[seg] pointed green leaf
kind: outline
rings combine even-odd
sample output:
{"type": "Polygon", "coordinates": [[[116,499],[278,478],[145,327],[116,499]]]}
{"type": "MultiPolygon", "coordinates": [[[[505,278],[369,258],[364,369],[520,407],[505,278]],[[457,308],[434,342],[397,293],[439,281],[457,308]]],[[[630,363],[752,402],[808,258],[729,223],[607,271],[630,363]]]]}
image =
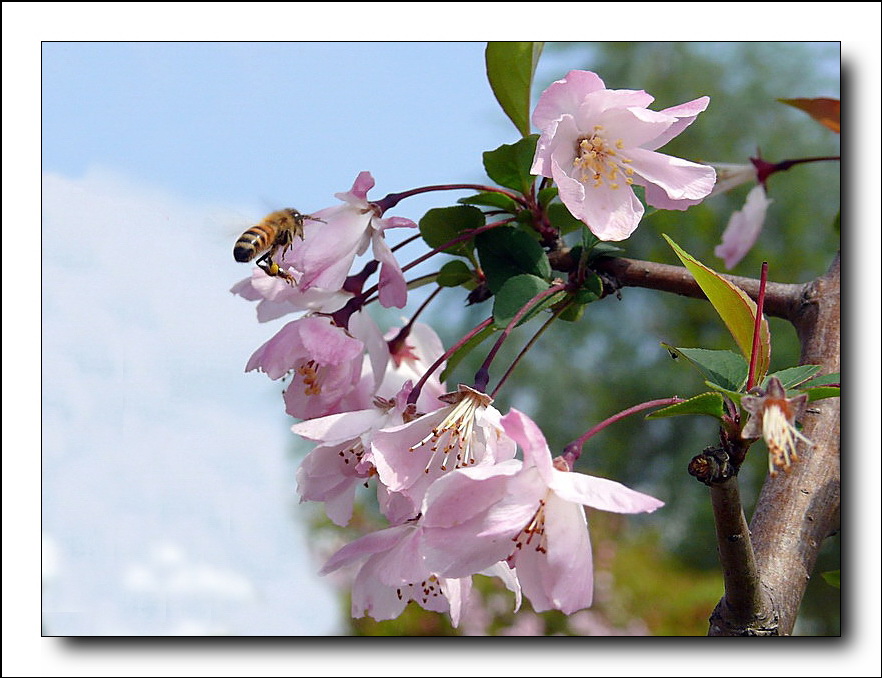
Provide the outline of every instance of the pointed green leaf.
{"type": "Polygon", "coordinates": [[[542,278],[551,279],[551,268],[546,253],[539,243],[529,234],[516,228],[506,226],[484,231],[474,239],[482,269],[486,277],[489,289],[496,294],[508,278],[521,274],[529,274],[542,278]]]}
{"type": "MultiPolygon", "coordinates": [[[[684,265],[690,272],[729,330],[743,356],[750,361],[757,305],[745,292],[687,253],[666,235],[663,235],[684,265]]],[[[759,347],[755,378],[758,383],[768,371],[771,350],[769,329],[767,320],[763,316],[760,326],[759,347]]]]}
{"type": "Polygon", "coordinates": [[[825,385],[834,384],[838,385],[841,380],[841,376],[839,372],[836,372],[816,377],[805,383],[802,387],[810,388],[825,385]]]}
{"type": "Polygon", "coordinates": [[[674,356],[682,356],[697,368],[705,378],[725,389],[735,391],[740,391],[747,379],[748,364],[741,356],[731,351],[723,350],[712,350],[696,348],[679,348],[663,343],[661,344],[674,356]]]}
{"type": "Polygon", "coordinates": [[[761,384],[763,388],[767,387],[769,379],[774,376],[778,378],[782,385],[786,389],[791,389],[801,384],[817,373],[822,367],[818,365],[801,365],[790,368],[786,368],[766,377],[761,384]]]}
{"type": "Polygon", "coordinates": [[[494,94],[506,115],[510,118],[523,137],[530,133],[530,109],[532,81],[544,42],[488,42],[485,52],[485,60],[488,79],[494,94]]]}
{"type": "Polygon", "coordinates": [[[518,191],[523,194],[529,194],[535,180],[530,171],[535,153],[538,135],[526,136],[513,144],[504,144],[491,151],[483,152],[483,164],[488,176],[499,185],[518,191]]]}
{"type": "Polygon", "coordinates": [[[803,389],[808,394],[810,402],[827,398],[840,397],[840,388],[837,386],[832,386],[828,387],[824,386],[803,389]]]}
{"type": "Polygon", "coordinates": [[[684,415],[707,415],[721,420],[725,413],[723,397],[719,392],[707,392],[681,402],[655,411],[647,415],[645,419],[653,419],[684,415]]]}
{"type": "Polygon", "coordinates": [[[746,394],[740,391],[737,391],[726,388],[709,380],[705,380],[705,385],[732,400],[735,404],[740,406],[741,398],[746,394]]]}
{"type": "Polygon", "coordinates": [[[821,376],[801,385],[799,390],[809,394],[809,402],[821,399],[840,396],[840,387],[839,385],[841,377],[839,372],[821,376]]]}
{"type": "Polygon", "coordinates": [[[518,203],[508,196],[497,192],[488,191],[479,193],[473,196],[461,198],[456,202],[463,204],[477,205],[498,208],[511,213],[517,213],[519,209],[518,203]]]}

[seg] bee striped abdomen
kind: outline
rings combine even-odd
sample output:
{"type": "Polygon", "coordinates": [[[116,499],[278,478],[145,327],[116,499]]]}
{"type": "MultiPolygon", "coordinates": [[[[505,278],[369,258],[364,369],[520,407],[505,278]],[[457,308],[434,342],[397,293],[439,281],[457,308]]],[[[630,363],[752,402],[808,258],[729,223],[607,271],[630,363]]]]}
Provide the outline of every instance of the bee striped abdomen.
{"type": "Polygon", "coordinates": [[[248,262],[261,252],[268,249],[273,243],[277,235],[277,229],[271,225],[261,223],[249,229],[243,233],[235,244],[233,252],[235,260],[239,262],[248,262]]]}

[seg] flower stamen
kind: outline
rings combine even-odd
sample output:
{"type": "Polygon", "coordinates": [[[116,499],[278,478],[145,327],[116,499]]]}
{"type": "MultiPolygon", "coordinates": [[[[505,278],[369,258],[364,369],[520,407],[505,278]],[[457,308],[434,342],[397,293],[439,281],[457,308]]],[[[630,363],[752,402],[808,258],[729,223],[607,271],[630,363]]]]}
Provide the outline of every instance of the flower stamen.
{"type": "Polygon", "coordinates": [[[545,514],[544,510],[546,502],[540,499],[539,506],[531,519],[525,527],[512,539],[515,543],[515,550],[509,557],[509,562],[513,558],[518,551],[523,549],[525,545],[529,546],[535,537],[537,537],[534,547],[537,552],[543,553],[547,553],[547,541],[545,533],[545,514]]]}
{"type": "Polygon", "coordinates": [[[632,163],[631,159],[620,156],[616,151],[624,148],[624,140],[618,139],[611,144],[600,134],[604,128],[600,125],[595,125],[593,134],[589,136],[584,136],[577,138],[576,152],[572,165],[580,171],[579,180],[584,183],[591,182],[594,187],[601,187],[607,181],[610,189],[615,190],[620,189],[619,178],[624,179],[625,183],[629,185],[634,181],[628,177],[634,174],[633,169],[620,167],[621,163],[632,163]]]}
{"type": "Polygon", "coordinates": [[[475,436],[474,424],[478,410],[492,402],[488,395],[461,386],[459,391],[441,398],[450,398],[453,407],[439,424],[434,427],[424,438],[408,449],[412,452],[428,444],[430,453],[424,472],[428,474],[435,463],[441,471],[445,472],[451,468],[460,468],[474,465],[477,461],[472,452],[472,446],[475,436]]]}

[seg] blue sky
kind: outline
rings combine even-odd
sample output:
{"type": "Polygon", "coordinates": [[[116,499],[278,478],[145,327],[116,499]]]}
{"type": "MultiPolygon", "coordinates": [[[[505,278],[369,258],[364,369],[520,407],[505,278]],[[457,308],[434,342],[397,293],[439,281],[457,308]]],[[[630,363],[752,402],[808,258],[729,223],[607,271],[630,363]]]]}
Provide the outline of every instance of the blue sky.
{"type": "MultiPolygon", "coordinates": [[[[231,245],[241,230],[271,210],[288,205],[308,212],[334,203],[333,193],[347,190],[359,171],[369,169],[377,180],[374,196],[425,184],[481,180],[480,153],[517,138],[497,107],[483,73],[483,43],[313,43],[44,43],[41,52],[42,135],[41,364],[42,533],[44,538],[43,623],[48,632],[61,635],[203,635],[325,635],[339,632],[337,592],[320,577],[302,525],[308,510],[296,501],[291,441],[277,386],[261,375],[242,373],[246,359],[281,323],[257,324],[252,305],[227,292],[249,269],[231,259],[231,245]]],[[[430,206],[449,204],[459,193],[409,200],[396,213],[416,219],[430,206]]],[[[7,290],[30,291],[26,268],[9,269],[4,255],[4,322],[7,318],[7,290]]],[[[561,76],[567,66],[544,60],[536,80],[561,76]]],[[[18,247],[18,256],[35,266],[37,254],[18,247]]],[[[311,38],[308,25],[295,28],[296,37],[311,38]]],[[[10,189],[4,156],[4,204],[10,189]]],[[[10,392],[4,378],[4,424],[10,392]]],[[[4,373],[10,361],[4,332],[4,373]]]]}

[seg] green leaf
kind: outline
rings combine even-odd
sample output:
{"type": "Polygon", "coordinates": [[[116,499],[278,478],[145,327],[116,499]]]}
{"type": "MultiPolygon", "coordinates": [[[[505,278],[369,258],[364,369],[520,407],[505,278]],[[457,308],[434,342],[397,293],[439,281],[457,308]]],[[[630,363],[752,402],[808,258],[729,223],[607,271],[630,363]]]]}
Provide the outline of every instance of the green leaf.
{"type": "Polygon", "coordinates": [[[840,388],[837,386],[826,387],[820,386],[822,387],[815,387],[804,389],[804,392],[809,395],[809,402],[834,397],[840,397],[840,388]]]}
{"type": "Polygon", "coordinates": [[[705,380],[705,385],[714,390],[722,394],[731,400],[740,407],[741,399],[745,394],[745,393],[726,388],[709,380],[705,380]]]}
{"type": "Polygon", "coordinates": [[[464,204],[478,205],[498,208],[511,213],[517,213],[519,209],[518,203],[508,196],[497,192],[488,191],[482,192],[474,196],[460,198],[457,202],[464,204]]]}
{"type": "Polygon", "coordinates": [[[541,189],[538,194],[538,200],[540,207],[546,208],[551,201],[558,196],[558,190],[557,186],[551,185],[541,189]]]}
{"type": "Polygon", "coordinates": [[[559,320],[570,322],[575,322],[581,319],[584,314],[586,304],[572,303],[558,315],[559,320]]]}
{"type": "Polygon", "coordinates": [[[761,384],[763,388],[767,387],[769,379],[774,376],[778,378],[782,385],[786,389],[791,389],[804,382],[818,372],[822,367],[818,365],[802,365],[784,369],[769,375],[765,378],[761,384]]]}
{"type": "Polygon", "coordinates": [[[487,76],[494,94],[506,114],[510,119],[523,137],[530,133],[530,109],[532,81],[544,42],[488,42],[485,52],[485,59],[487,76]]]}
{"type": "Polygon", "coordinates": [[[447,359],[445,368],[442,372],[439,378],[443,382],[447,380],[454,369],[470,352],[482,343],[485,339],[493,334],[497,329],[491,324],[479,332],[459,348],[447,359]]]}
{"type": "Polygon", "coordinates": [[[655,411],[647,415],[645,419],[654,419],[666,417],[685,415],[707,415],[721,420],[725,413],[723,397],[719,392],[707,392],[681,402],[655,411]]]}
{"type": "MultiPolygon", "coordinates": [[[[662,234],[701,288],[727,327],[745,359],[750,360],[757,307],[755,302],[742,290],[684,251],[669,236],[662,234]]],[[[770,362],[771,345],[767,319],[763,317],[760,324],[759,348],[756,368],[755,381],[760,382],[767,372],[770,362]]]]}
{"type": "MultiPolygon", "coordinates": [[[[521,274],[508,279],[494,297],[493,316],[495,325],[500,328],[505,328],[523,308],[529,304],[538,295],[548,289],[549,283],[544,279],[528,274],[521,274]]],[[[522,324],[534,316],[538,312],[562,299],[566,293],[562,292],[546,298],[529,309],[519,321],[518,325],[522,324]]]]}
{"type": "Polygon", "coordinates": [[[499,185],[516,190],[523,194],[529,194],[535,178],[530,172],[539,136],[534,134],[526,136],[513,144],[504,144],[491,151],[483,152],[483,164],[488,176],[499,185]]]}
{"type": "Polygon", "coordinates": [[[742,357],[733,352],[725,350],[712,350],[696,348],[679,348],[663,343],[661,344],[674,356],[682,356],[697,368],[705,378],[724,389],[739,392],[744,385],[747,378],[748,364],[742,357]]]}
{"type": "Polygon", "coordinates": [[[841,380],[841,376],[839,372],[836,372],[816,377],[805,383],[802,387],[810,388],[825,385],[833,384],[838,385],[841,380]]]}
{"type": "Polygon", "coordinates": [[[482,268],[487,280],[487,286],[495,294],[509,278],[521,274],[528,274],[547,279],[551,278],[551,267],[544,249],[530,234],[513,227],[497,227],[481,233],[475,238],[475,243],[482,268]]]}
{"type": "Polygon", "coordinates": [[[800,390],[808,394],[810,402],[826,398],[835,397],[840,397],[840,389],[839,385],[841,378],[840,373],[837,372],[817,377],[800,386],[800,390]]]}
{"type": "Polygon", "coordinates": [[[456,287],[473,280],[475,276],[472,270],[461,260],[455,260],[445,263],[441,268],[437,277],[437,284],[443,287],[456,287]]]}
{"type": "Polygon", "coordinates": [[[838,589],[840,588],[841,576],[841,570],[837,570],[831,571],[822,572],[821,575],[826,582],[830,585],[838,589]]]}
{"type": "Polygon", "coordinates": [[[546,211],[550,224],[558,229],[563,234],[573,232],[585,226],[583,222],[572,215],[568,209],[561,203],[553,203],[548,206],[546,211]]]}
{"type": "MultiPolygon", "coordinates": [[[[485,225],[485,219],[483,213],[475,207],[463,205],[431,209],[420,219],[419,226],[420,232],[423,238],[430,247],[435,248],[441,247],[468,231],[485,225]]],[[[469,256],[474,246],[472,240],[465,240],[446,249],[446,253],[458,256],[469,256]]]]}

